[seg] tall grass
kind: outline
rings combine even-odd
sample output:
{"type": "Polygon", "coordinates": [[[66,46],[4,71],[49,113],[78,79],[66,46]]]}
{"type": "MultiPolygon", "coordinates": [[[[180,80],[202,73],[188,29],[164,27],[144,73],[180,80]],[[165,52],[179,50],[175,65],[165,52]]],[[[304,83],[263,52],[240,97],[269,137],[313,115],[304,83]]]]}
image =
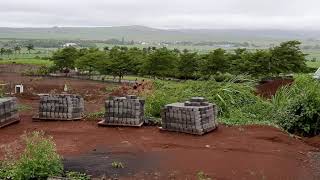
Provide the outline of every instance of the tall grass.
{"type": "Polygon", "coordinates": [[[155,81],[155,92],[151,95],[147,96],[146,101],[146,110],[147,116],[153,116],[158,117],[160,116],[161,108],[165,105],[169,103],[186,101],[195,96],[201,96],[206,98],[210,102],[218,104],[219,110],[220,120],[226,124],[270,124],[265,119],[268,109],[270,109],[270,103],[264,100],[259,97],[255,96],[252,82],[244,83],[223,82],[219,83],[214,81],[189,81],[183,82],[155,81]]]}
{"type": "Polygon", "coordinates": [[[35,59],[16,59],[14,60],[0,60],[0,64],[14,64],[12,63],[17,64],[30,65],[43,66],[52,66],[53,64],[53,62],[49,60],[35,59]]]}
{"type": "Polygon", "coordinates": [[[292,133],[304,136],[312,136],[320,134],[320,82],[316,80],[309,76],[304,75],[300,75],[295,78],[295,82],[289,87],[284,87],[280,89],[272,99],[273,113],[273,118],[277,124],[278,124],[286,130],[292,133]]]}
{"type": "Polygon", "coordinates": [[[155,81],[154,85],[156,89],[154,93],[146,97],[146,112],[147,116],[152,116],[159,117],[162,107],[169,103],[185,101],[194,96],[200,96],[204,97],[209,101],[218,105],[219,109],[219,121],[228,125],[266,124],[281,127],[291,133],[306,136],[312,136],[320,134],[320,82],[307,75],[299,75],[295,78],[295,82],[290,86],[286,86],[277,91],[277,92],[271,100],[263,99],[255,95],[254,88],[254,82],[248,81],[245,83],[202,81],[171,82],[165,81],[155,81]]]}

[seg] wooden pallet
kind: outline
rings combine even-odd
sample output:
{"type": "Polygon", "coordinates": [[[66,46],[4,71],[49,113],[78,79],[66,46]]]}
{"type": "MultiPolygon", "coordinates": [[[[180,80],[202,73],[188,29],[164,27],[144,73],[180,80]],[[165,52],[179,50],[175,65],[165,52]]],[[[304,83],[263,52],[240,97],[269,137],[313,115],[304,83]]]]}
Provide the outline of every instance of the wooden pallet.
{"type": "Polygon", "coordinates": [[[20,121],[20,118],[14,118],[12,119],[2,123],[0,123],[0,128],[2,128],[8,126],[12,124],[17,123],[20,121]]]}
{"type": "Polygon", "coordinates": [[[160,132],[161,131],[164,131],[175,132],[188,134],[192,135],[196,135],[201,136],[209,133],[216,129],[218,128],[213,128],[207,131],[208,132],[198,133],[194,133],[185,131],[173,130],[169,129],[165,129],[161,127],[159,127],[160,132]]]}
{"type": "Polygon", "coordinates": [[[102,120],[98,122],[98,125],[101,126],[118,126],[133,127],[141,127],[142,126],[144,122],[141,123],[137,125],[133,125],[123,124],[109,123],[105,123],[105,120],[102,120]]]}
{"type": "Polygon", "coordinates": [[[47,121],[78,121],[82,119],[83,119],[83,117],[77,118],[72,118],[68,119],[64,118],[41,118],[40,119],[39,114],[35,115],[32,117],[32,118],[34,122],[47,121]]]}

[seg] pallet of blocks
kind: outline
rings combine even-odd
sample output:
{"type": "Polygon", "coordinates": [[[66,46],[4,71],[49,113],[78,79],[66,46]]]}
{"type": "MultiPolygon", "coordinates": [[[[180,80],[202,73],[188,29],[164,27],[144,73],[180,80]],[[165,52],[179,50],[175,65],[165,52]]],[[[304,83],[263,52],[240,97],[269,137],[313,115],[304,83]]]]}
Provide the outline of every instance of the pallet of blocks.
{"type": "Polygon", "coordinates": [[[77,95],[69,94],[59,94],[55,95],[40,95],[39,113],[33,117],[33,120],[37,121],[46,120],[56,120],[61,121],[78,120],[82,119],[84,111],[84,100],[81,96],[77,95]]]}
{"type": "Polygon", "coordinates": [[[20,121],[20,119],[18,113],[17,100],[15,97],[9,97],[5,98],[0,98],[0,128],[4,127],[6,126],[20,121]]]}
{"type": "Polygon", "coordinates": [[[209,103],[202,97],[194,97],[189,101],[184,102],[186,103],[175,103],[166,105],[162,110],[161,114],[162,122],[162,127],[159,129],[163,130],[179,132],[198,135],[202,135],[211,131],[212,131],[218,127],[217,117],[218,113],[217,107],[215,104],[209,103]]]}
{"type": "Polygon", "coordinates": [[[105,116],[103,120],[98,123],[98,125],[105,126],[130,126],[139,127],[143,125],[144,121],[144,108],[145,100],[141,99],[134,95],[129,95],[125,97],[110,97],[109,100],[105,101],[105,116]]]}

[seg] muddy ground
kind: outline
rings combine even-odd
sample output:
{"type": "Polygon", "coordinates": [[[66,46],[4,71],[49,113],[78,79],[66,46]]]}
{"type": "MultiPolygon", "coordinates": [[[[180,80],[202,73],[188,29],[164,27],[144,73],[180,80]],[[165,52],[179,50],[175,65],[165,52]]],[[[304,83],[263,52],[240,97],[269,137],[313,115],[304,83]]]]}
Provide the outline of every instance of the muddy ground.
{"type": "Polygon", "coordinates": [[[9,146],[18,152],[22,149],[19,137],[25,132],[40,130],[53,137],[57,145],[58,152],[63,156],[66,169],[82,171],[97,177],[115,177],[122,179],[197,179],[197,173],[201,171],[213,179],[229,180],[234,179],[240,180],[245,179],[251,180],[264,179],[313,180],[320,179],[320,171],[319,138],[305,139],[298,139],[276,128],[264,126],[246,126],[232,127],[220,126],[218,130],[203,136],[196,136],[178,133],[166,132],[160,132],[157,127],[127,128],[114,128],[98,127],[95,120],[68,122],[32,122],[32,115],[36,112],[38,104],[37,96],[33,96],[31,92],[40,93],[61,92],[65,83],[69,84],[72,91],[84,95],[86,100],[86,112],[100,111],[103,106],[103,102],[107,94],[105,89],[114,88],[114,84],[106,84],[95,82],[60,78],[56,79],[23,77],[14,73],[0,73],[0,81],[16,83],[23,83],[28,91],[26,95],[18,97],[20,103],[27,107],[21,113],[21,122],[7,127],[0,130],[0,157],[4,158],[4,148],[9,146]],[[124,163],[124,169],[114,169],[110,164],[115,161],[124,163]]]}

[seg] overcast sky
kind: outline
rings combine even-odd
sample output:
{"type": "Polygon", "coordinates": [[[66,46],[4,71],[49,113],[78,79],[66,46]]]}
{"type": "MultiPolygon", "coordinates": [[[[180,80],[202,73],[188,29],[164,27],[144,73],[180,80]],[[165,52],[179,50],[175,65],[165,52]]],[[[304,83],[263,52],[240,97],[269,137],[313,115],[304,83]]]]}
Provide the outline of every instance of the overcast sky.
{"type": "Polygon", "coordinates": [[[221,29],[226,28],[257,29],[261,28],[276,29],[320,29],[320,0],[0,0],[0,26],[5,27],[35,27],[68,26],[108,26],[131,25],[142,25],[159,28],[208,28],[221,29]]]}

